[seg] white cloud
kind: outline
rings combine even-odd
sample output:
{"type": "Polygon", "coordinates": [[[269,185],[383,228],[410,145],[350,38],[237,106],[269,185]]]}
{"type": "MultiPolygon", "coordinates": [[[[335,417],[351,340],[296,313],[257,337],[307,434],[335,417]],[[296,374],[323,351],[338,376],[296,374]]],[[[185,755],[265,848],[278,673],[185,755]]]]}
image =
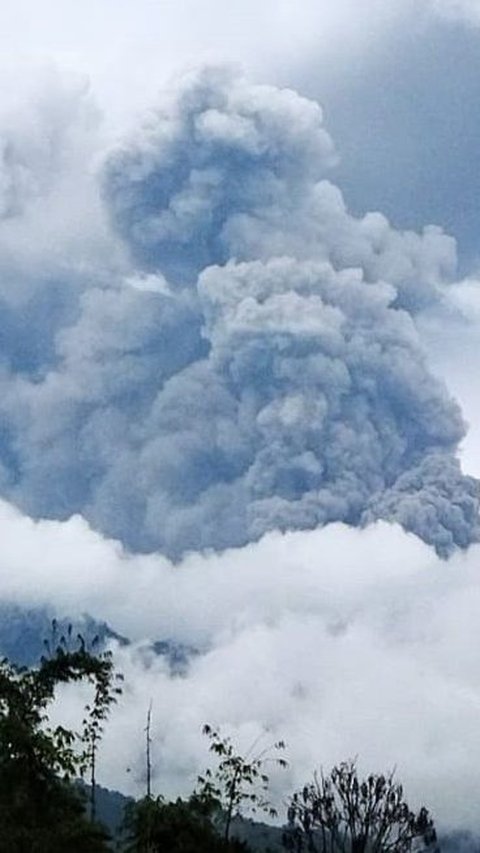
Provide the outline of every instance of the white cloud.
{"type": "Polygon", "coordinates": [[[139,0],[134,4],[126,0],[86,0],[81,6],[73,0],[19,0],[14,4],[7,4],[0,13],[0,51],[4,62],[23,63],[27,66],[47,60],[89,75],[102,106],[108,108],[110,120],[123,122],[125,115],[149,105],[154,99],[157,90],[176,69],[185,65],[208,61],[240,61],[263,75],[279,73],[310,51],[324,55],[331,62],[340,54],[362,54],[390,28],[404,18],[412,6],[412,0],[365,0],[361,5],[353,0],[338,0],[333,4],[328,0],[263,0],[262,4],[249,0],[232,0],[228,4],[214,0],[139,0]]]}
{"type": "MultiPolygon", "coordinates": [[[[206,720],[224,726],[245,746],[263,728],[288,740],[291,770],[275,782],[277,794],[307,779],[314,767],[358,754],[362,767],[382,770],[396,765],[413,801],[426,801],[442,824],[478,826],[475,791],[480,763],[479,713],[480,583],[478,546],[442,564],[422,542],[383,522],[363,531],[336,525],[311,533],[270,534],[258,543],[219,555],[192,555],[175,567],[159,556],[127,556],[117,544],[100,539],[80,518],[64,523],[30,520],[3,503],[0,508],[0,595],[24,603],[46,601],[73,615],[86,609],[139,642],[143,638],[167,638],[202,648],[185,678],[171,677],[163,660],[150,657],[141,646],[117,652],[118,666],[126,676],[125,693],[108,726],[100,781],[123,789],[140,790],[142,775],[142,742],[145,712],[151,697],[154,703],[155,786],[169,794],[187,790],[207,759],[199,728],[206,720]]],[[[75,697],[66,698],[67,711],[74,715],[75,697]]]]}
{"type": "Polygon", "coordinates": [[[25,74],[19,74],[13,69],[3,75],[2,87],[6,91],[0,109],[0,297],[10,304],[19,305],[37,289],[47,291],[52,282],[62,283],[64,293],[75,288],[81,275],[93,278],[105,273],[106,268],[113,264],[118,250],[107,226],[96,179],[99,157],[105,142],[100,114],[85,76],[66,73],[47,65],[25,74]]]}
{"type": "Polygon", "coordinates": [[[436,13],[448,20],[459,20],[475,25],[480,25],[480,4],[479,0],[430,0],[431,6],[436,13]]]}
{"type": "Polygon", "coordinates": [[[209,0],[139,0],[134,5],[128,0],[86,0],[80,5],[73,0],[19,0],[14,4],[5,4],[0,13],[0,79],[8,67],[30,69],[49,62],[88,76],[102,108],[107,111],[109,124],[118,129],[136,112],[148,108],[167,79],[180,68],[205,62],[233,61],[243,63],[257,76],[284,81],[286,71],[304,63],[307,56],[315,59],[316,73],[328,78],[334,65],[345,73],[359,61],[363,67],[369,60],[369,55],[391,36],[417,27],[420,21],[428,23],[437,16],[479,23],[479,0],[363,0],[362,4],[353,0],[264,0],[260,4],[250,0],[232,0],[228,3],[209,0]]]}

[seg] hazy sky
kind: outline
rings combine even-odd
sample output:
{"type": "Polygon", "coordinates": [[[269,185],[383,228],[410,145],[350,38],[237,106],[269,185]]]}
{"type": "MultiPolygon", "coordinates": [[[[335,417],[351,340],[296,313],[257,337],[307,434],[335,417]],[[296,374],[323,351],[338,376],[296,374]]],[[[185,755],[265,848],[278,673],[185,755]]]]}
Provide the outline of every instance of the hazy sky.
{"type": "Polygon", "coordinates": [[[326,0],[265,0],[261,3],[237,0],[222,4],[215,0],[106,0],[88,0],[80,6],[72,0],[21,0],[0,10],[2,65],[13,68],[17,81],[19,66],[32,69],[49,62],[87,77],[109,125],[125,127],[133,113],[149,108],[167,79],[181,69],[205,61],[239,61],[259,80],[299,87],[301,91],[320,100],[327,108],[328,124],[341,155],[338,175],[355,211],[380,208],[399,225],[418,227],[427,221],[436,221],[457,237],[468,261],[476,261],[478,174],[478,112],[477,83],[479,71],[478,39],[479,7],[477,0],[367,0],[361,3],[345,0],[332,4],[326,0]]]}

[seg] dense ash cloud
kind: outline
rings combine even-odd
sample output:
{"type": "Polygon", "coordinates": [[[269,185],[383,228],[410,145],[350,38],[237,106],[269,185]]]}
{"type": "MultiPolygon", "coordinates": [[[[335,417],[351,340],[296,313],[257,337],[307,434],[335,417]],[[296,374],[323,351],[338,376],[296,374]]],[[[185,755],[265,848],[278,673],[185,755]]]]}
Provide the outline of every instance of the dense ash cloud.
{"type": "MultiPolygon", "coordinates": [[[[421,234],[396,231],[379,212],[357,219],[349,214],[339,190],[325,178],[336,156],[318,105],[290,91],[251,84],[231,69],[209,69],[187,75],[134,135],[106,157],[93,205],[101,227],[92,264],[89,240],[69,267],[69,241],[65,246],[60,304],[66,305],[54,324],[43,320],[37,291],[29,298],[24,340],[42,331],[44,338],[29,362],[12,358],[17,335],[5,336],[1,388],[3,493],[33,515],[63,518],[80,511],[96,527],[137,550],[161,550],[177,559],[187,550],[242,545],[272,529],[311,528],[337,520],[358,526],[380,517],[398,520],[445,554],[478,538],[478,486],[462,473],[455,453],[465,429],[458,407],[428,369],[415,326],[415,315],[440,300],[455,267],[455,242],[431,225],[421,234]],[[115,233],[109,233],[99,212],[99,187],[115,233]]],[[[87,215],[84,234],[92,234],[87,215]]]]}
{"type": "Polygon", "coordinates": [[[115,224],[128,243],[135,259],[144,269],[161,269],[174,285],[194,283],[203,268],[230,260],[267,259],[284,254],[299,259],[329,260],[335,268],[359,267],[370,282],[386,279],[397,287],[397,304],[418,306],[428,303],[455,268],[455,241],[435,226],[427,226],[422,234],[396,231],[380,213],[371,213],[359,220],[349,215],[340,190],[325,178],[336,159],[334,146],[324,127],[321,107],[291,91],[248,84],[243,77],[224,69],[209,69],[186,78],[171,97],[172,103],[155,113],[135,139],[111,157],[106,172],[105,191],[115,224]]]}

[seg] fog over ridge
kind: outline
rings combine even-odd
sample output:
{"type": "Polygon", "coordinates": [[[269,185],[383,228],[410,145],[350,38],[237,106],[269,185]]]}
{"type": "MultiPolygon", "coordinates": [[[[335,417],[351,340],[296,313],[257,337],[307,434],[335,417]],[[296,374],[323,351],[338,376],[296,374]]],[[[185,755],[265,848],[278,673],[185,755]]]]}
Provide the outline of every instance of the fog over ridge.
{"type": "MultiPolygon", "coordinates": [[[[107,726],[98,765],[100,783],[137,794],[144,792],[143,732],[146,710],[153,698],[154,788],[169,797],[188,792],[209,759],[200,731],[206,720],[231,733],[240,748],[247,748],[257,736],[286,739],[291,770],[275,779],[272,792],[283,814],[284,797],[311,777],[312,770],[358,754],[361,770],[382,772],[395,766],[413,804],[427,803],[441,827],[479,827],[475,791],[480,745],[478,734],[479,545],[441,562],[430,547],[396,525],[378,521],[364,530],[336,523],[314,531],[270,532],[258,542],[217,554],[192,554],[176,565],[161,555],[132,555],[92,530],[80,515],[65,522],[32,519],[0,500],[0,599],[25,608],[47,605],[51,611],[77,619],[85,612],[107,622],[133,641],[133,646],[114,648],[116,666],[125,676],[125,691],[107,726]],[[199,650],[182,675],[173,675],[165,657],[154,654],[149,641],[161,638],[199,650]]],[[[78,725],[86,694],[76,688],[63,694],[59,722],[78,725]]]]}

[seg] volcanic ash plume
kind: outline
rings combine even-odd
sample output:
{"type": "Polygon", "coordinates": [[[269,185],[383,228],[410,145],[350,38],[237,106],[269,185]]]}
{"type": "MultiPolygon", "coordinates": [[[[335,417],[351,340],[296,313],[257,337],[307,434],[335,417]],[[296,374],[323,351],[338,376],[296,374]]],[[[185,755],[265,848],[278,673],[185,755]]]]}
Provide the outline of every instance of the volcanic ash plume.
{"type": "MultiPolygon", "coordinates": [[[[357,219],[349,214],[339,189],[326,179],[336,157],[318,105],[290,91],[252,84],[228,69],[208,69],[185,77],[130,140],[109,154],[101,174],[101,192],[114,233],[103,236],[115,249],[115,265],[106,249],[96,248],[97,265],[92,271],[90,231],[86,224],[85,261],[69,266],[67,245],[62,270],[63,310],[47,323],[34,287],[27,314],[39,345],[27,365],[11,357],[16,335],[2,337],[4,368],[2,378],[2,492],[31,514],[62,518],[79,511],[97,528],[137,550],[161,550],[176,559],[187,550],[242,545],[273,529],[312,528],[335,520],[358,526],[380,517],[398,521],[446,554],[479,538],[477,482],[462,474],[455,453],[465,431],[460,410],[426,366],[415,323],[416,314],[439,300],[455,269],[455,241],[431,225],[420,234],[396,231],[379,212],[357,219]]],[[[16,308],[7,292],[0,309],[14,326],[16,308]]]]}

